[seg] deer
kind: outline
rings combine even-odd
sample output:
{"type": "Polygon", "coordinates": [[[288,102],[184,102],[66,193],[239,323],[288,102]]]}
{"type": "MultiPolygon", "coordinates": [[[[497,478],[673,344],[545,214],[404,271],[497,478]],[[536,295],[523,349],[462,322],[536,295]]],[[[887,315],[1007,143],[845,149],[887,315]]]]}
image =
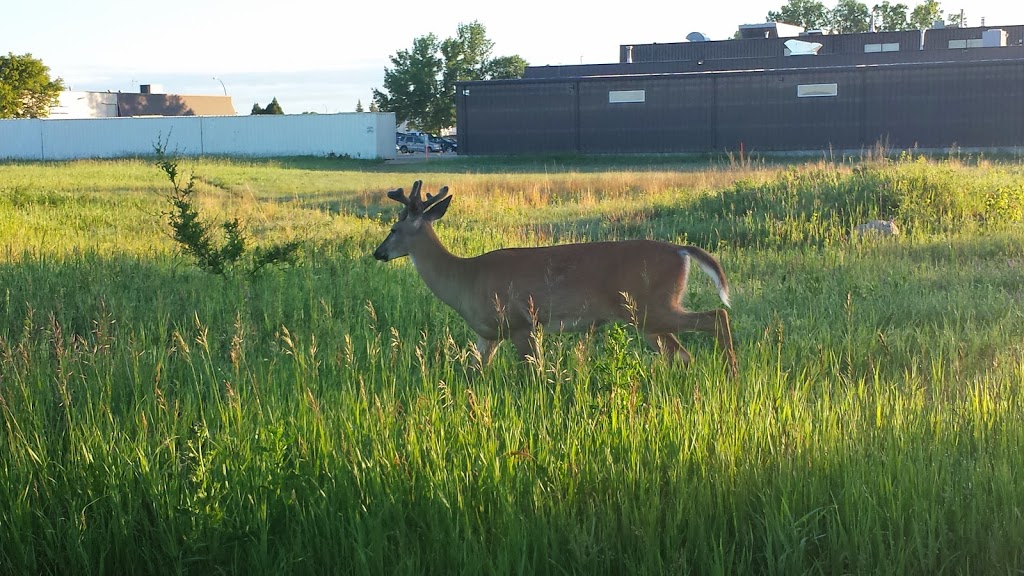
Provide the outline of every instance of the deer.
{"type": "Polygon", "coordinates": [[[504,248],[465,258],[454,255],[441,243],[432,224],[444,216],[453,198],[445,185],[435,194],[421,195],[422,180],[416,180],[408,197],[401,187],[387,192],[387,197],[403,205],[396,221],[373,255],[382,263],[408,256],[415,269],[433,295],[457,312],[477,336],[476,344],[481,372],[490,362],[499,342],[508,339],[513,343],[521,361],[538,357],[536,332],[539,326],[547,333],[588,331],[609,322],[636,323],[648,343],[671,362],[678,360],[687,367],[693,358],[675,335],[681,332],[703,332],[713,336],[725,358],[730,375],[736,378],[738,371],[727,309],[722,308],[701,312],[686,311],[681,304],[686,291],[691,258],[711,279],[724,306],[730,307],[729,285],[721,264],[701,247],[644,239],[576,243],[538,247],[504,248]]]}

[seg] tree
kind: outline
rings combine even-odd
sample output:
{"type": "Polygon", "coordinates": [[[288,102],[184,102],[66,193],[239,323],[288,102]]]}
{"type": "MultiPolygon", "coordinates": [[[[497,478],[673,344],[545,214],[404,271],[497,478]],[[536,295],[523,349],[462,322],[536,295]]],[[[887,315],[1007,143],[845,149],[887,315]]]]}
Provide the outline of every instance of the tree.
{"type": "Polygon", "coordinates": [[[908,6],[902,3],[892,4],[887,0],[873,7],[873,11],[880,16],[881,22],[880,26],[876,21],[876,29],[880,31],[894,31],[905,30],[910,27],[907,16],[908,6]]]}
{"type": "Polygon", "coordinates": [[[355,108],[355,112],[359,113],[364,112],[364,109],[362,104],[361,99],[359,99],[355,108]]]}
{"type": "MultiPolygon", "coordinates": [[[[901,3],[893,3],[887,0],[877,4],[869,11],[866,5],[857,0],[839,0],[836,6],[829,10],[816,0],[790,0],[778,11],[769,11],[767,21],[783,22],[802,26],[807,29],[827,27],[833,33],[856,33],[868,31],[873,14],[875,21],[875,29],[881,31],[892,31],[930,28],[934,22],[943,19],[939,0],[924,0],[911,11],[908,18],[908,5],[901,3]]],[[[954,22],[952,13],[949,19],[951,26],[954,22]]]]}
{"type": "Polygon", "coordinates": [[[270,103],[265,108],[261,108],[258,103],[254,104],[252,109],[250,115],[284,115],[284,112],[275,96],[270,103]]]}
{"type": "Polygon", "coordinates": [[[36,118],[49,116],[49,109],[57,104],[60,92],[66,88],[61,78],[51,79],[50,69],[29,53],[18,55],[9,52],[6,56],[0,56],[0,118],[36,118]]]}
{"type": "Polygon", "coordinates": [[[264,110],[264,114],[277,115],[283,115],[285,114],[282,108],[275,97],[274,97],[271,102],[264,110]]]}
{"type": "Polygon", "coordinates": [[[921,29],[921,30],[930,28],[934,22],[943,20],[940,4],[937,0],[926,0],[922,3],[915,7],[912,11],[909,19],[909,23],[912,28],[921,29]]]}
{"type": "Polygon", "coordinates": [[[870,13],[867,5],[856,0],[840,0],[836,6],[829,13],[829,27],[832,33],[838,34],[867,32],[869,28],[870,13]]]}
{"type": "Polygon", "coordinates": [[[489,61],[485,67],[485,77],[489,79],[511,79],[522,78],[528,64],[524,59],[517,55],[509,56],[495,58],[489,61]]]}
{"type": "Polygon", "coordinates": [[[777,12],[769,10],[766,21],[785,23],[801,26],[806,29],[817,29],[825,27],[828,23],[828,11],[823,3],[817,0],[790,0],[777,12]]]}
{"type": "Polygon", "coordinates": [[[380,111],[379,107],[375,101],[371,101],[371,103],[369,107],[369,112],[371,112],[375,113],[380,111]]]}
{"type": "Polygon", "coordinates": [[[437,55],[439,44],[434,33],[414,39],[412,50],[400,50],[390,58],[393,68],[386,68],[383,85],[386,92],[373,89],[374,101],[381,110],[395,112],[397,125],[407,122],[414,128],[426,129],[430,122],[430,115],[434,102],[440,91],[439,75],[442,67],[441,59],[437,55]]]}
{"type": "Polygon", "coordinates": [[[460,24],[454,37],[441,41],[433,34],[414,39],[412,50],[401,50],[389,59],[393,66],[385,69],[383,90],[373,89],[374,96],[370,111],[394,111],[398,123],[408,122],[411,127],[431,133],[436,133],[455,124],[455,82],[521,77],[527,64],[520,56],[491,57],[493,42],[487,38],[485,27],[477,21],[469,24],[460,24]]]}

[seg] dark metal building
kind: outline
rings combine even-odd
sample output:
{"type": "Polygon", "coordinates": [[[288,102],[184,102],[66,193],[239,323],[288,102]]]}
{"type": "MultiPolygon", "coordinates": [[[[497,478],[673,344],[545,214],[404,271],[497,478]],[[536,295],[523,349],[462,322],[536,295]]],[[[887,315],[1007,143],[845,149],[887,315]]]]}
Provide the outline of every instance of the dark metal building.
{"type": "Polygon", "coordinates": [[[695,42],[622,46],[619,64],[530,67],[522,80],[459,83],[457,94],[457,126],[461,154],[607,153],[804,150],[844,150],[868,148],[881,140],[896,148],[1017,147],[1024,145],[1024,25],[993,30],[976,28],[857,34],[804,36],[797,39],[822,44],[815,55],[785,56],[785,38],[772,37],[715,42],[695,42]]]}

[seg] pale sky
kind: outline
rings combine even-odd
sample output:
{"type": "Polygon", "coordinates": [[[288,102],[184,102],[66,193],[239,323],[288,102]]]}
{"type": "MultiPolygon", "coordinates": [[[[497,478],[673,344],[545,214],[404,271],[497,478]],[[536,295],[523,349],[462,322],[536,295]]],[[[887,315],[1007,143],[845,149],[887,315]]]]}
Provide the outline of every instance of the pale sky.
{"type": "MultiPolygon", "coordinates": [[[[352,112],[359,100],[368,109],[374,87],[381,88],[390,56],[403,49],[411,49],[414,38],[432,33],[442,39],[455,35],[458,24],[480,21],[494,45],[492,56],[521,55],[530,65],[587,64],[618,62],[620,44],[681,42],[689,32],[700,31],[715,41],[730,38],[740,24],[763,22],[769,10],[779,10],[784,0],[741,0],[730,2],[611,1],[573,4],[532,0],[513,2],[450,0],[343,3],[314,0],[176,0],[172,2],[146,2],[119,0],[47,0],[43,3],[9,0],[0,13],[0,53],[32,53],[75,90],[138,92],[138,84],[158,84],[171,94],[231,94],[237,113],[247,114],[255,102],[265,105],[275,96],[286,112],[352,112]]],[[[1017,0],[945,0],[940,2],[944,13],[965,10],[967,25],[1024,25],[1024,2],[1017,0]]],[[[903,0],[912,7],[918,2],[903,0]]]]}

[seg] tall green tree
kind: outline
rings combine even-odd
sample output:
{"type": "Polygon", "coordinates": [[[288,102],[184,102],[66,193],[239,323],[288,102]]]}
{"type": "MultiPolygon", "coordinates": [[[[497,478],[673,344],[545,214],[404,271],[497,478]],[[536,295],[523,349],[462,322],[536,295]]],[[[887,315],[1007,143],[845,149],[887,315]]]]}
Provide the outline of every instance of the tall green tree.
{"type": "Polygon", "coordinates": [[[6,56],[0,56],[0,118],[38,118],[48,116],[51,107],[57,104],[60,92],[66,88],[61,78],[51,78],[50,69],[39,59],[35,58],[29,53],[18,55],[9,52],[6,56]]]}
{"type": "Polygon", "coordinates": [[[880,16],[881,22],[876,24],[876,29],[880,31],[896,31],[909,29],[910,25],[908,19],[908,5],[900,3],[894,4],[886,0],[874,6],[872,11],[880,16]]]}
{"type": "Polygon", "coordinates": [[[359,113],[364,112],[364,108],[362,104],[361,99],[359,99],[355,108],[355,112],[359,113]]]}
{"type": "Polygon", "coordinates": [[[869,30],[870,12],[866,4],[853,0],[840,0],[837,4],[829,13],[829,27],[832,33],[838,34],[867,32],[869,30]]]}
{"type": "Polygon", "coordinates": [[[767,21],[785,23],[801,26],[807,29],[816,29],[826,27],[829,22],[829,12],[823,3],[817,0],[790,0],[778,11],[769,11],[767,15],[767,21]]]}
{"type": "Polygon", "coordinates": [[[494,44],[487,36],[485,27],[476,21],[459,25],[455,36],[441,41],[433,34],[414,39],[412,50],[401,50],[390,58],[393,67],[385,69],[383,90],[373,89],[373,103],[379,110],[394,112],[398,123],[407,122],[411,127],[435,134],[455,124],[455,82],[522,77],[527,64],[520,56],[491,57],[494,44]]]}
{"type": "Polygon", "coordinates": [[[925,0],[924,2],[914,7],[910,14],[909,23],[912,28],[921,29],[928,29],[937,21],[943,20],[940,4],[937,0],[925,0]]]}
{"type": "Polygon", "coordinates": [[[383,83],[384,91],[373,89],[374,101],[382,111],[394,112],[398,124],[408,122],[411,127],[426,130],[432,124],[431,115],[435,101],[440,92],[440,76],[442,69],[442,60],[438,55],[440,44],[433,33],[414,39],[411,50],[400,50],[390,58],[393,67],[386,68],[383,83]]]}

